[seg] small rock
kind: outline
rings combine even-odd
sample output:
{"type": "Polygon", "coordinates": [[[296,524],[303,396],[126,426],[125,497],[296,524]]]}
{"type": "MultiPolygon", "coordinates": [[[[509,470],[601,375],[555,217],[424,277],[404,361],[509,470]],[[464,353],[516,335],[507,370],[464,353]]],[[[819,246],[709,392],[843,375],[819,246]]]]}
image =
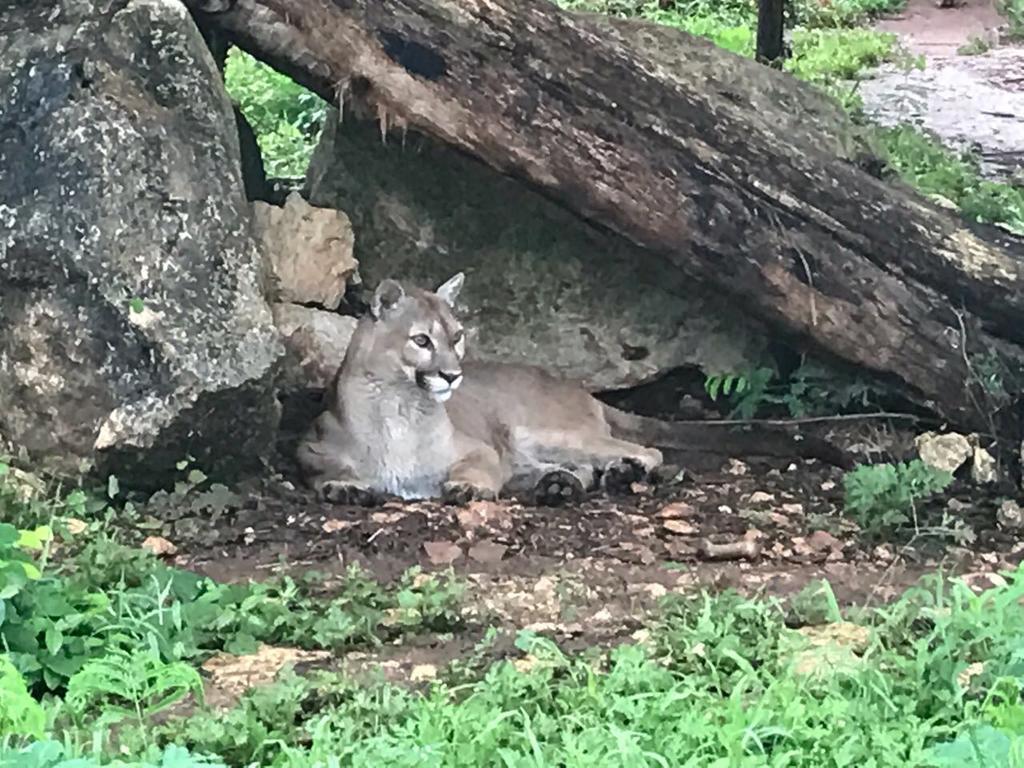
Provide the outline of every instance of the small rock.
{"type": "Polygon", "coordinates": [[[962,688],[968,688],[973,678],[983,673],[985,669],[984,663],[980,662],[974,662],[969,665],[957,675],[957,681],[962,688]]]}
{"type": "Polygon", "coordinates": [[[478,500],[471,502],[464,507],[458,509],[456,515],[459,523],[464,530],[471,531],[482,527],[495,526],[504,529],[510,527],[511,518],[508,507],[498,502],[478,500]]]}
{"type": "Polygon", "coordinates": [[[454,543],[449,541],[436,541],[432,542],[425,542],[423,546],[428,558],[433,565],[450,565],[462,556],[462,549],[454,543]]]}
{"type": "Polygon", "coordinates": [[[469,558],[477,562],[485,564],[492,564],[500,562],[507,550],[507,546],[490,541],[481,541],[469,548],[468,554],[469,558]]]}
{"type": "Polygon", "coordinates": [[[651,598],[657,600],[667,595],[668,590],[664,585],[657,583],[651,583],[646,585],[645,590],[651,598]]]}
{"type": "Polygon", "coordinates": [[[677,535],[693,535],[698,533],[698,529],[692,524],[684,520],[674,519],[668,519],[663,522],[662,526],[664,530],[677,535]]]}
{"type": "Polygon", "coordinates": [[[829,492],[833,491],[836,487],[836,483],[831,480],[827,480],[822,482],[820,486],[820,490],[824,492],[829,492]]]}
{"type": "Polygon", "coordinates": [[[326,533],[333,533],[349,529],[354,525],[354,522],[337,519],[327,519],[322,526],[322,530],[326,533]]]}
{"type": "Polygon", "coordinates": [[[85,532],[88,528],[88,524],[81,520],[76,518],[66,518],[64,521],[69,533],[73,535],[79,535],[85,532]]]}
{"type": "Polygon", "coordinates": [[[999,588],[1007,586],[1006,580],[999,573],[982,571],[964,574],[958,578],[975,593],[981,593],[994,588],[999,588]]]}
{"type": "Polygon", "coordinates": [[[391,525],[403,519],[406,515],[404,511],[400,512],[375,512],[370,515],[370,520],[376,524],[381,525],[391,525]]]}
{"type": "Polygon", "coordinates": [[[761,504],[773,502],[775,498],[772,494],[762,491],[757,491],[749,495],[746,503],[755,504],[761,504]]]}
{"type": "Polygon", "coordinates": [[[783,514],[790,515],[799,516],[804,514],[804,506],[799,503],[784,503],[780,508],[783,514]]]}
{"type": "Polygon", "coordinates": [[[1024,510],[1019,503],[1011,499],[1007,499],[1002,502],[996,514],[998,524],[1003,528],[1007,530],[1017,530],[1024,527],[1024,510]]]}
{"type": "Polygon", "coordinates": [[[828,532],[823,530],[819,530],[812,533],[806,540],[811,549],[818,552],[842,550],[844,546],[842,542],[834,536],[828,532]]]}
{"type": "Polygon", "coordinates": [[[718,506],[717,511],[723,515],[730,515],[734,512],[731,507],[725,504],[718,506]]]}
{"type": "Polygon", "coordinates": [[[891,563],[895,558],[895,554],[891,546],[886,544],[875,546],[872,553],[874,558],[880,562],[885,563],[891,563]]]}
{"type": "Polygon", "coordinates": [[[438,671],[436,666],[432,664],[418,664],[412,668],[409,679],[413,682],[423,682],[435,680],[437,677],[438,671]]]}
{"type": "Polygon", "coordinates": [[[989,451],[979,446],[975,446],[971,470],[971,476],[974,483],[981,484],[988,484],[995,483],[998,479],[998,470],[996,461],[989,451]]]}
{"type": "Polygon", "coordinates": [[[747,464],[737,459],[730,459],[728,464],[724,471],[728,474],[739,476],[748,474],[749,468],[747,464]]]}
{"type": "Polygon", "coordinates": [[[172,556],[177,553],[178,549],[174,544],[165,538],[158,536],[149,536],[142,543],[142,548],[157,556],[172,556]]]}
{"type": "Polygon", "coordinates": [[[282,208],[258,201],[253,204],[253,219],[256,230],[262,237],[270,271],[275,279],[278,300],[298,304],[318,304],[329,310],[337,309],[345,293],[347,283],[356,273],[357,265],[353,255],[354,238],[352,226],[346,214],[339,210],[310,206],[298,192],[291,192],[282,208]]]}
{"type": "Polygon", "coordinates": [[[657,512],[656,517],[663,519],[676,519],[695,515],[697,511],[692,505],[685,502],[675,502],[666,505],[657,512]]]}
{"type": "Polygon", "coordinates": [[[941,434],[933,432],[929,432],[918,436],[915,440],[915,445],[922,461],[934,468],[951,473],[956,472],[972,455],[974,451],[969,438],[959,433],[949,433],[941,434]]]}
{"type": "Polygon", "coordinates": [[[946,506],[949,511],[954,514],[960,514],[966,512],[971,508],[971,505],[956,498],[950,498],[947,502],[946,506]]]}

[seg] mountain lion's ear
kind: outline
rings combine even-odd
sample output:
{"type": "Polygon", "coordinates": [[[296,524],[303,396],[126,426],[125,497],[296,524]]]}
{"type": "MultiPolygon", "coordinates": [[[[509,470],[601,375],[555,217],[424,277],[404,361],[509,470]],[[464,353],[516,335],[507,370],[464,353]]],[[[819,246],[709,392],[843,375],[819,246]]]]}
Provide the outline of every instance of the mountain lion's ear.
{"type": "Polygon", "coordinates": [[[436,290],[436,294],[452,307],[463,286],[464,280],[464,274],[461,271],[450,278],[436,290]]]}
{"type": "Polygon", "coordinates": [[[404,290],[398,282],[389,278],[381,281],[376,290],[371,300],[370,309],[372,316],[379,321],[404,298],[405,294],[404,290]]]}

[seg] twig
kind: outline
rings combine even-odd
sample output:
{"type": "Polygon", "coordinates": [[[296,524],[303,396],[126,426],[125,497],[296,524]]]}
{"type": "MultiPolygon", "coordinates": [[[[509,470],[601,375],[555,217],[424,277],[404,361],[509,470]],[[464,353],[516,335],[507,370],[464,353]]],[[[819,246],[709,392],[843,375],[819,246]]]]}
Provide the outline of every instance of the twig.
{"type": "Polygon", "coordinates": [[[786,419],[745,419],[685,420],[672,420],[668,423],[679,425],[705,425],[728,426],[757,425],[782,426],[818,423],[860,421],[883,419],[895,419],[911,421],[920,421],[922,417],[912,414],[889,412],[878,412],[866,414],[843,414],[835,415],[786,419]]]}

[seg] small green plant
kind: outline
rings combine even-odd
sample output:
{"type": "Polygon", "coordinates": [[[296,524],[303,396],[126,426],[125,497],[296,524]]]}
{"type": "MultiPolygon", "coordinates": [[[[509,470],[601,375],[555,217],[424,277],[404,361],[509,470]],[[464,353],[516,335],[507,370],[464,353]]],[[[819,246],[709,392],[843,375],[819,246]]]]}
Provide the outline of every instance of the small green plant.
{"type": "Polygon", "coordinates": [[[0,655],[0,742],[7,738],[24,736],[42,739],[46,718],[43,708],[31,696],[23,678],[8,658],[0,655]]]}
{"type": "Polygon", "coordinates": [[[1011,41],[1019,41],[1024,40],[1024,0],[996,0],[996,8],[999,14],[1003,16],[1007,21],[1007,26],[1005,34],[1006,38],[1011,41]]]}
{"type": "Polygon", "coordinates": [[[942,492],[952,481],[952,475],[916,459],[908,463],[865,465],[860,466],[844,475],[845,509],[865,530],[877,532],[905,525],[915,519],[917,503],[932,495],[942,492]]]}
{"type": "Polygon", "coordinates": [[[961,45],[957,50],[958,54],[964,56],[971,56],[984,54],[991,49],[992,44],[982,36],[972,35],[967,42],[961,45]]]}
{"type": "Polygon", "coordinates": [[[114,648],[109,654],[89,661],[69,679],[65,702],[82,722],[86,717],[100,725],[110,725],[130,718],[144,730],[149,718],[169,708],[191,694],[201,703],[203,694],[203,683],[195,669],[185,663],[164,661],[153,647],[132,652],[114,648]]]}

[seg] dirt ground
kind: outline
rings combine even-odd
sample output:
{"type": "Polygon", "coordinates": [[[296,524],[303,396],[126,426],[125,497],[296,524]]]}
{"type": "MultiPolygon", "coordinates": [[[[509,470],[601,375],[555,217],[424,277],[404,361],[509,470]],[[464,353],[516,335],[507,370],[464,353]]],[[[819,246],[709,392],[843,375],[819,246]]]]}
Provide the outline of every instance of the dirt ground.
{"type": "Polygon", "coordinates": [[[950,7],[940,7],[936,0],[909,0],[904,11],[877,24],[878,29],[900,35],[912,52],[929,56],[944,56],[955,55],[960,47],[973,38],[989,39],[993,32],[1006,22],[997,11],[993,0],[967,0],[961,4],[950,7]]]}
{"type": "Polygon", "coordinates": [[[383,582],[394,580],[413,565],[429,571],[451,568],[467,583],[466,603],[475,628],[464,637],[426,638],[419,644],[382,649],[353,658],[389,665],[397,679],[425,664],[439,666],[468,652],[488,625],[510,634],[523,628],[546,632],[570,648],[604,645],[630,637],[658,598],[672,591],[688,594],[732,588],[749,595],[793,596],[815,579],[828,579],[841,604],[873,605],[889,601],[928,572],[939,569],[962,574],[986,587],[989,572],[1014,567],[1024,558],[1024,542],[994,523],[999,496],[958,482],[945,497],[920,510],[921,534],[882,545],[842,515],[842,471],[812,461],[790,465],[748,464],[734,460],[720,470],[690,476],[663,488],[635,487],[637,493],[613,498],[598,493],[576,508],[536,508],[509,501],[472,503],[462,508],[430,503],[392,503],[373,510],[327,505],[285,479],[241,494],[213,511],[199,507],[165,524],[162,533],[180,549],[175,563],[224,581],[264,578],[273,572],[311,570],[340,575],[350,563],[359,563],[383,582]],[[706,542],[746,547],[746,553],[720,560],[711,558],[706,542]],[[962,521],[973,541],[957,542],[943,522],[943,516],[962,521]]]}

